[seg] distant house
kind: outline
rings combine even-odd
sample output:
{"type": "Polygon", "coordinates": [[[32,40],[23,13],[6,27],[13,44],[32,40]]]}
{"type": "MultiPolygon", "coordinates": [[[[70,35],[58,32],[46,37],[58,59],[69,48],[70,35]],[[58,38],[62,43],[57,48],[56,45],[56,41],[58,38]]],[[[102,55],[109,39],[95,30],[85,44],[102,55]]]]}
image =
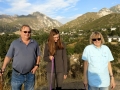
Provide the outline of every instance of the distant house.
{"type": "Polygon", "coordinates": [[[77,35],[81,36],[83,34],[81,33],[77,35]]]}
{"type": "Polygon", "coordinates": [[[3,32],[1,33],[0,34],[0,35],[4,35],[6,33],[3,32]]]}
{"type": "Polygon", "coordinates": [[[120,42],[120,36],[118,39],[118,42],[120,42]]]}
{"type": "Polygon", "coordinates": [[[102,31],[106,31],[107,29],[106,28],[102,28],[102,31]]]}
{"type": "Polygon", "coordinates": [[[120,37],[118,36],[110,36],[112,37],[108,37],[108,42],[112,42],[112,40],[116,40],[116,41],[120,42],[120,37]]]}
{"type": "Polygon", "coordinates": [[[84,30],[80,30],[78,31],[82,31],[84,30]]]}
{"type": "Polygon", "coordinates": [[[63,30],[61,33],[64,34],[63,30]]]}
{"type": "Polygon", "coordinates": [[[112,41],[112,37],[108,37],[108,42],[111,42],[112,41]]]}
{"type": "Polygon", "coordinates": [[[115,31],[117,29],[115,28],[111,28],[110,27],[111,31],[115,31]]]}

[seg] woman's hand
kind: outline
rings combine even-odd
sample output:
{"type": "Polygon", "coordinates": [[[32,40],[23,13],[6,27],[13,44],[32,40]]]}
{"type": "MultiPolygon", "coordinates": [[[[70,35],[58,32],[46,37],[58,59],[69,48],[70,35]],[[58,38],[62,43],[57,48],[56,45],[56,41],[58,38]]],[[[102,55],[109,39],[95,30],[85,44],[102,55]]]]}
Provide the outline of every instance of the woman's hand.
{"type": "Polygon", "coordinates": [[[87,78],[84,78],[83,83],[86,90],[87,90],[88,86],[88,83],[87,78]]]}
{"type": "Polygon", "coordinates": [[[88,66],[88,62],[86,61],[84,61],[84,69],[83,76],[84,74],[83,79],[83,83],[86,90],[87,90],[88,86],[88,78],[87,74],[88,66]]]}
{"type": "Polygon", "coordinates": [[[64,79],[68,78],[67,77],[67,75],[64,75],[64,79]]]}
{"type": "Polygon", "coordinates": [[[111,62],[109,62],[108,65],[109,72],[111,81],[110,82],[111,90],[113,90],[114,89],[116,85],[115,86],[115,81],[113,76],[112,69],[111,62]]]}
{"type": "Polygon", "coordinates": [[[52,60],[54,59],[54,56],[49,56],[49,59],[52,60]]]}
{"type": "Polygon", "coordinates": [[[116,86],[115,81],[113,75],[111,78],[110,86],[111,84],[111,89],[113,90],[115,87],[116,86]]]}

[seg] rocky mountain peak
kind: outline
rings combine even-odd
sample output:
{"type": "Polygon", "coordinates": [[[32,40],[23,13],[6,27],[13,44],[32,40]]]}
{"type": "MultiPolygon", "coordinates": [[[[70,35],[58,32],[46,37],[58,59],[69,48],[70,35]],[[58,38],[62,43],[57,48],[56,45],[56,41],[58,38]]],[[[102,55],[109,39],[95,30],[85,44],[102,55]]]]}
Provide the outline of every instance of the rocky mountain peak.
{"type": "Polygon", "coordinates": [[[10,26],[14,25],[15,28],[11,27],[10,31],[11,30],[14,31],[18,30],[18,29],[21,25],[26,24],[30,25],[33,30],[47,30],[47,28],[61,27],[59,26],[63,25],[58,21],[51,18],[39,12],[33,12],[32,14],[24,15],[19,15],[21,16],[16,15],[12,16],[8,15],[0,15],[0,23],[4,23],[2,24],[4,25],[1,24],[0,27],[4,27],[3,26],[6,28],[4,28],[0,31],[5,31],[3,30],[7,28],[7,29],[9,33],[9,28],[6,27],[6,25],[7,27],[9,23],[9,27],[10,26]]]}
{"type": "Polygon", "coordinates": [[[115,13],[120,13],[120,4],[117,5],[112,7],[109,9],[115,13]]]}
{"type": "Polygon", "coordinates": [[[114,12],[107,8],[102,8],[97,14],[101,17],[112,13],[114,12]]]}
{"type": "Polygon", "coordinates": [[[39,12],[34,12],[30,15],[37,16],[37,17],[40,16],[45,16],[45,15],[39,12]]]}

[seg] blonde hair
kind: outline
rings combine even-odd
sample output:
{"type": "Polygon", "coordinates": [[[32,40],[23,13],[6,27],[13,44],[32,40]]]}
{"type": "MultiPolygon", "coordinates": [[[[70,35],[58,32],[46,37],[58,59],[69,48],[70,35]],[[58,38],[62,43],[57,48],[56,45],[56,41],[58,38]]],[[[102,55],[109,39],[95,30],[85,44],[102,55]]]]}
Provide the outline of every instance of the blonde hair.
{"type": "Polygon", "coordinates": [[[93,31],[90,37],[90,44],[94,44],[93,43],[92,39],[97,38],[101,38],[101,44],[104,44],[105,42],[103,36],[100,32],[95,31],[94,33],[93,31]]]}

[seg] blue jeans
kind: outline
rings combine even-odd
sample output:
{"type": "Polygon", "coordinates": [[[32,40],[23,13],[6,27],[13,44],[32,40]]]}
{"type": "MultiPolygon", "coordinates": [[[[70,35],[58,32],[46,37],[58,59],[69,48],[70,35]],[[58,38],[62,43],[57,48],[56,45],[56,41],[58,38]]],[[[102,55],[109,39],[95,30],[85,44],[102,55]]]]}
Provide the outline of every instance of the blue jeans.
{"type": "Polygon", "coordinates": [[[88,85],[88,90],[109,90],[109,87],[95,87],[88,85]]]}
{"type": "Polygon", "coordinates": [[[21,90],[23,83],[24,85],[24,90],[34,90],[35,79],[35,75],[30,72],[24,75],[19,73],[14,70],[12,72],[12,77],[11,82],[12,90],[21,90]]]}

